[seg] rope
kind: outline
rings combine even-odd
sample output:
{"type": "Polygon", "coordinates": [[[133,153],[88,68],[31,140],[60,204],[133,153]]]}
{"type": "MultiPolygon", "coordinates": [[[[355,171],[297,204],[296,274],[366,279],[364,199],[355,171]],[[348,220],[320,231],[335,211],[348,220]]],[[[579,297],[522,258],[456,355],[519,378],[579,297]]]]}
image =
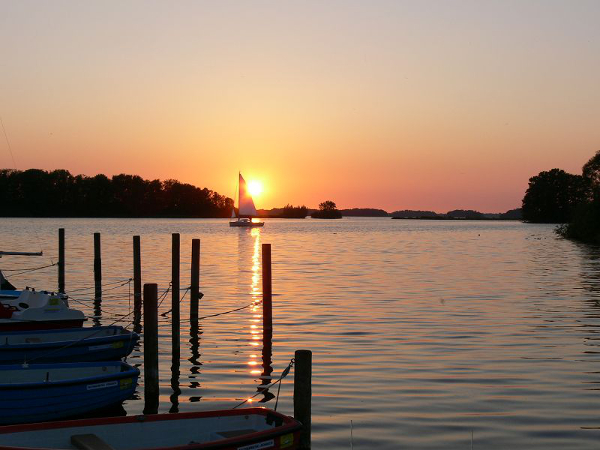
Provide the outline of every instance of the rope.
{"type": "Polygon", "coordinates": [[[59,263],[54,263],[47,265],[38,267],[23,269],[3,269],[3,272],[15,272],[11,274],[13,275],[18,275],[38,270],[40,270],[55,266],[59,263]]]}
{"type": "Polygon", "coordinates": [[[17,170],[17,166],[14,158],[12,150],[6,131],[2,118],[0,116],[0,122],[2,125],[2,127],[7,144],[10,155],[14,166],[15,170],[17,170]]]}
{"type": "Polygon", "coordinates": [[[242,310],[254,305],[256,303],[252,303],[245,306],[231,310],[223,312],[205,316],[199,317],[198,320],[200,320],[208,318],[215,317],[223,315],[242,310]]]}
{"type": "MultiPolygon", "coordinates": [[[[123,286],[128,283],[132,281],[132,277],[127,279],[123,279],[108,283],[102,284],[102,287],[107,286],[112,286],[121,283],[119,287],[123,286]]],[[[88,291],[92,292],[96,289],[94,288],[83,288],[79,289],[75,289],[69,291],[71,292],[83,292],[88,291]]],[[[107,290],[111,290],[114,288],[110,288],[105,290],[109,291],[107,290]]]]}
{"type": "Polygon", "coordinates": [[[166,290],[159,298],[159,302],[157,306],[157,309],[160,308],[160,307],[165,299],[171,288],[171,283],[170,281],[169,286],[166,290]]]}
{"type": "MultiPolygon", "coordinates": [[[[189,287],[187,287],[184,293],[180,299],[179,303],[181,303],[185,297],[188,292],[190,291],[191,287],[190,285],[189,287]]],[[[161,316],[166,317],[171,311],[172,313],[172,309],[169,309],[169,310],[163,313],[161,313],[161,316]]]]}
{"type": "Polygon", "coordinates": [[[276,412],[279,395],[281,385],[281,381],[288,375],[295,362],[295,358],[292,358],[286,369],[284,369],[280,377],[275,381],[270,384],[265,386],[261,386],[261,389],[257,393],[250,397],[246,399],[232,408],[235,409],[250,401],[252,399],[274,386],[275,384],[280,383],[279,388],[277,395],[276,404],[274,409],[276,412]]]}

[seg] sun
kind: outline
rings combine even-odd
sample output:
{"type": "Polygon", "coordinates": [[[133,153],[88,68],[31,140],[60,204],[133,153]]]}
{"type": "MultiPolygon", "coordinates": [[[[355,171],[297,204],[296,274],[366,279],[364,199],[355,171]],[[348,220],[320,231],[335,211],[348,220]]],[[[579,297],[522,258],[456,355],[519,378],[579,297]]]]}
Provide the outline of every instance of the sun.
{"type": "Polygon", "coordinates": [[[263,187],[262,182],[254,180],[248,182],[247,187],[248,191],[252,197],[255,197],[260,195],[263,191],[263,187]]]}

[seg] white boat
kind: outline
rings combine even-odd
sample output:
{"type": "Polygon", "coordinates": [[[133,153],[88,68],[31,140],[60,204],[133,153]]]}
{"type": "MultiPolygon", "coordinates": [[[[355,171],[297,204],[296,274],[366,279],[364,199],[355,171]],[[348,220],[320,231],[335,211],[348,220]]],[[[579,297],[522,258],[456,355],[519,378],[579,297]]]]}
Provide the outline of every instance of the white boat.
{"type": "MultiPolygon", "coordinates": [[[[81,327],[86,319],[83,312],[69,308],[68,296],[64,294],[45,291],[38,291],[28,287],[24,290],[17,290],[4,276],[0,270],[0,332],[11,331],[81,327]]],[[[0,258],[5,255],[20,256],[42,256],[43,252],[24,252],[0,251],[0,258]]]]}
{"type": "Polygon", "coordinates": [[[258,216],[253,200],[247,188],[246,183],[240,172],[239,174],[238,195],[238,213],[236,217],[235,207],[232,212],[232,218],[237,218],[237,220],[229,222],[231,227],[263,227],[265,222],[255,221],[251,218],[258,216]]]}
{"type": "Polygon", "coordinates": [[[293,450],[298,448],[301,429],[302,425],[294,419],[271,410],[259,408],[212,411],[89,419],[6,426],[0,427],[0,450],[66,449],[105,450],[197,450],[204,449],[237,450],[282,449],[293,450]]]}
{"type": "Polygon", "coordinates": [[[81,327],[86,319],[82,311],[69,308],[63,299],[44,291],[38,291],[28,288],[20,292],[19,297],[2,298],[0,302],[0,331],[9,331],[62,328],[81,327]]]}

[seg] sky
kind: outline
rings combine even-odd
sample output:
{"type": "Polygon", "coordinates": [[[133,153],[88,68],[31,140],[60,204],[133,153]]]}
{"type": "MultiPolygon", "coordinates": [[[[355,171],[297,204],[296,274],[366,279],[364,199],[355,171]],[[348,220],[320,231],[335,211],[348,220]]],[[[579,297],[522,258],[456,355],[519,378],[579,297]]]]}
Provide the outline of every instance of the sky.
{"type": "Polygon", "coordinates": [[[0,169],[67,169],[73,174],[136,174],[148,179],[176,179],[234,197],[239,170],[247,181],[262,181],[263,193],[254,200],[258,208],[282,207],[286,204],[313,206],[330,199],[341,208],[368,207],[390,210],[415,209],[442,212],[458,208],[498,213],[519,207],[530,177],[556,167],[576,174],[600,146],[600,1],[490,1],[386,1],[227,1],[0,1],[0,113],[6,136],[0,135],[0,169]]]}

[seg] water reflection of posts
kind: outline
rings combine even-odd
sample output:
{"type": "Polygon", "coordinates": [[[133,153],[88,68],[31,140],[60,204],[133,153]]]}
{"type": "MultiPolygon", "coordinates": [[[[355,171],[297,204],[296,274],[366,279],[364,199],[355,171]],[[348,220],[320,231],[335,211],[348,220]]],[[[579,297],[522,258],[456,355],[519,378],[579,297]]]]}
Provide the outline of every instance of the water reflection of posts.
{"type": "Polygon", "coordinates": [[[144,284],[143,308],[144,316],[144,395],[145,401],[144,414],[156,414],[158,411],[159,389],[158,376],[158,329],[157,284],[144,284]]]}
{"type": "Polygon", "coordinates": [[[170,397],[172,405],[169,412],[174,413],[179,412],[179,397],[181,390],[179,386],[180,366],[180,302],[179,298],[180,292],[180,237],[179,233],[172,233],[172,305],[171,309],[172,325],[172,346],[171,385],[173,392],[170,397]]]}
{"type": "Polygon", "coordinates": [[[181,394],[180,384],[179,380],[180,374],[180,364],[179,355],[172,354],[171,376],[171,385],[173,392],[170,397],[171,404],[170,413],[179,413],[179,397],[181,394]]]}
{"type": "Polygon", "coordinates": [[[263,393],[263,398],[259,401],[262,403],[267,402],[275,397],[265,386],[267,386],[271,383],[272,379],[271,375],[273,371],[272,362],[272,330],[263,329],[263,338],[262,363],[263,371],[261,375],[261,384],[256,390],[263,393]]]}
{"type": "MultiPolygon", "coordinates": [[[[202,332],[199,326],[198,320],[191,321],[190,334],[190,344],[191,356],[189,359],[192,365],[190,369],[191,379],[195,379],[200,373],[200,367],[202,364],[200,360],[201,355],[199,351],[200,345],[200,336],[202,332]]],[[[201,387],[199,381],[192,381],[189,387],[193,389],[201,387]]],[[[189,398],[190,402],[196,402],[201,400],[201,396],[193,396],[189,398]]]]}
{"type": "Polygon", "coordinates": [[[141,317],[142,298],[141,285],[141,255],[140,236],[133,236],[133,274],[134,296],[134,327],[141,329],[140,325],[141,317]]]}
{"type": "Polygon", "coordinates": [[[263,330],[267,330],[272,331],[272,286],[271,263],[271,244],[262,244],[262,273],[263,295],[263,330]]]}
{"type": "Polygon", "coordinates": [[[65,292],[65,228],[59,228],[58,261],[58,292],[64,294],[65,292]]]}
{"type": "Polygon", "coordinates": [[[102,289],[101,285],[102,281],[101,258],[101,248],[100,233],[94,233],[94,282],[95,286],[94,303],[94,325],[99,327],[100,323],[99,317],[101,316],[102,289]]]}

